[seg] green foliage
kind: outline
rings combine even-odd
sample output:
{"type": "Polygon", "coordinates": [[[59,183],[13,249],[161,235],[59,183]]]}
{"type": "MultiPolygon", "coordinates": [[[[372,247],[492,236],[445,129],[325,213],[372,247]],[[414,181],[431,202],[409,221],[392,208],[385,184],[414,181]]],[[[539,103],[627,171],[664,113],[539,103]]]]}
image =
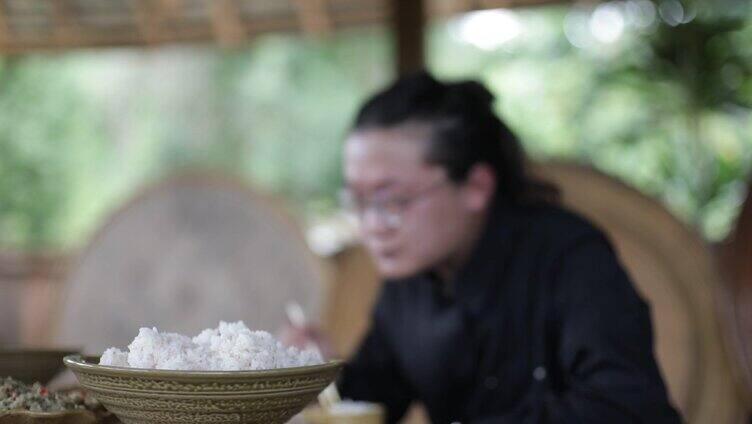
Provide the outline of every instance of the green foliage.
{"type": "MultiPolygon", "coordinates": [[[[744,182],[752,163],[752,140],[750,136],[750,117],[752,54],[750,25],[746,16],[701,13],[688,22],[673,26],[660,21],[643,28],[626,27],[620,39],[607,43],[587,40],[579,48],[567,41],[566,28],[572,17],[590,17],[593,11],[588,9],[549,8],[545,10],[523,11],[516,14],[526,30],[520,36],[491,52],[479,50],[451,36],[446,24],[437,25],[432,32],[431,66],[440,75],[456,77],[478,77],[486,81],[499,94],[499,110],[521,136],[529,152],[538,157],[567,157],[589,163],[664,201],[669,208],[710,239],[720,239],[728,233],[744,194],[744,182]],[[464,58],[460,63],[448,60],[456,54],[464,58]]],[[[611,3],[621,8],[625,3],[611,3]]]]}
{"type": "MultiPolygon", "coordinates": [[[[0,246],[32,249],[65,248],[82,244],[106,215],[146,183],[170,174],[196,168],[228,172],[289,199],[306,218],[329,213],[336,209],[335,194],[341,183],[341,143],[360,101],[393,78],[392,51],[387,28],[362,28],[315,40],[289,35],[266,35],[237,50],[222,50],[208,46],[100,50],[1,58],[0,65],[0,246]]],[[[661,22],[642,27],[626,26],[621,36],[608,42],[573,40],[570,31],[592,15],[592,8],[540,7],[512,11],[521,28],[520,34],[492,50],[479,49],[456,35],[456,20],[433,23],[428,33],[428,67],[442,78],[481,78],[498,94],[497,110],[521,136],[528,152],[538,158],[562,157],[589,163],[662,200],[673,211],[711,239],[724,238],[738,210],[752,162],[752,122],[749,110],[752,93],[752,31],[747,12],[720,16],[700,10],[695,18],[674,27],[661,22]]]]}
{"type": "Polygon", "coordinates": [[[209,47],[170,47],[151,50],[127,49],[67,53],[59,55],[31,55],[5,60],[0,79],[0,246],[33,249],[65,248],[82,244],[105,215],[146,184],[167,175],[195,169],[226,172],[245,179],[256,186],[285,196],[306,216],[331,212],[335,207],[335,194],[341,184],[340,146],[356,107],[367,95],[391,79],[390,48],[384,28],[367,28],[342,32],[330,38],[311,40],[285,35],[262,36],[244,49],[225,51],[209,47]]]}
{"type": "Polygon", "coordinates": [[[87,112],[55,65],[57,59],[45,60],[42,67],[37,59],[21,60],[14,58],[5,58],[0,69],[0,170],[0,238],[4,243],[31,249],[46,247],[54,240],[62,238],[65,229],[62,225],[67,217],[69,201],[68,188],[77,176],[79,162],[86,160],[94,146],[86,143],[94,138],[93,127],[86,125],[87,112]]]}

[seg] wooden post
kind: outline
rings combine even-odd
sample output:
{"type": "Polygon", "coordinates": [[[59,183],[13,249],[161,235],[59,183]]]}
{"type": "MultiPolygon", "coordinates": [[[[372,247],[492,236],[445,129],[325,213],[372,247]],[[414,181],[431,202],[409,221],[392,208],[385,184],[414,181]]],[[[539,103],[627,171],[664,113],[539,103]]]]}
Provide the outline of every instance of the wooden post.
{"type": "Polygon", "coordinates": [[[157,43],[160,39],[159,14],[154,8],[152,3],[145,0],[139,0],[133,4],[133,12],[138,28],[140,36],[144,44],[149,45],[157,43]]]}
{"type": "Polygon", "coordinates": [[[315,36],[319,36],[330,32],[332,28],[332,23],[329,17],[327,0],[295,0],[295,6],[301,28],[306,35],[315,36]]]}
{"type": "Polygon", "coordinates": [[[752,403],[752,177],[748,183],[747,196],[737,221],[735,228],[727,241],[721,247],[719,260],[726,280],[727,295],[722,304],[724,316],[728,318],[727,328],[729,332],[740,363],[740,369],[747,390],[748,400],[752,403]]]}
{"type": "Polygon", "coordinates": [[[179,11],[179,3],[174,0],[162,0],[158,1],[148,0],[139,0],[134,5],[134,13],[141,39],[145,45],[154,45],[174,38],[170,21],[179,11]]]}
{"type": "Polygon", "coordinates": [[[0,329],[0,345],[45,346],[52,342],[52,333],[56,320],[57,306],[63,294],[65,276],[69,259],[69,255],[57,253],[29,253],[0,250],[0,320],[3,324],[0,329]]]}
{"type": "Polygon", "coordinates": [[[76,17],[71,5],[68,0],[58,0],[53,3],[54,7],[54,24],[55,28],[54,35],[55,38],[54,43],[58,46],[62,47],[79,44],[80,35],[76,27],[76,17]]]}
{"type": "Polygon", "coordinates": [[[5,6],[3,2],[0,2],[0,48],[4,47],[4,45],[10,40],[9,33],[9,25],[8,27],[5,11],[5,6]]]}
{"type": "Polygon", "coordinates": [[[424,53],[424,33],[426,17],[425,0],[390,0],[392,19],[396,45],[396,63],[398,75],[402,76],[420,71],[425,68],[424,53]]]}
{"type": "Polygon", "coordinates": [[[216,0],[212,3],[211,21],[214,37],[221,46],[226,47],[239,46],[246,38],[246,32],[241,14],[240,6],[236,0],[216,0]]]}

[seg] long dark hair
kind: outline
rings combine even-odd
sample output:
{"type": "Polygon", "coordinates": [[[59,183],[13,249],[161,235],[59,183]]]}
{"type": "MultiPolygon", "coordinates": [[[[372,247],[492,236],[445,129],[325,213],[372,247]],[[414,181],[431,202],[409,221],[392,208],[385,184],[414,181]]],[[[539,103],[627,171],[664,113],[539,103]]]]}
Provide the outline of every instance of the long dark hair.
{"type": "Polygon", "coordinates": [[[458,183],[465,181],[472,166],[481,163],[487,163],[496,174],[497,183],[496,200],[511,203],[526,203],[534,201],[555,201],[558,197],[558,191],[554,185],[533,178],[527,174],[524,154],[518,139],[493,111],[494,97],[486,87],[475,81],[465,81],[449,83],[439,82],[426,72],[398,79],[394,84],[370,98],[361,108],[355,120],[353,131],[359,131],[397,126],[409,123],[428,124],[432,132],[426,157],[426,161],[445,167],[450,179],[458,183]]]}

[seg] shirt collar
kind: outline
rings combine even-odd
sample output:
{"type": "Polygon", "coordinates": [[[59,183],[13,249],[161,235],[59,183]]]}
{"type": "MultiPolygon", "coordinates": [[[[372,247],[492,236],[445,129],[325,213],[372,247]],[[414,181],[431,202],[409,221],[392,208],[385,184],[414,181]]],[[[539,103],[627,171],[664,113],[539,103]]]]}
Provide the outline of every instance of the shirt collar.
{"type": "Polygon", "coordinates": [[[437,281],[436,277],[429,274],[429,278],[437,284],[443,283],[444,287],[436,287],[442,290],[444,295],[466,308],[469,312],[478,313],[482,311],[486,303],[491,297],[494,288],[502,283],[499,278],[501,274],[500,270],[510,252],[510,239],[513,228],[517,225],[517,208],[512,206],[499,204],[493,207],[489,213],[485,227],[469,258],[449,283],[437,281]]]}

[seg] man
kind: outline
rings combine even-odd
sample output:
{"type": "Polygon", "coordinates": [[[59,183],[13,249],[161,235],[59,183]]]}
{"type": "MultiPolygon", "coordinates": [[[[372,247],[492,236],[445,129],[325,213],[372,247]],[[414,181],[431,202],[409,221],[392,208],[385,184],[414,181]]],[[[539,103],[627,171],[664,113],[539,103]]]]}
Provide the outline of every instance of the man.
{"type": "Polygon", "coordinates": [[[681,420],[669,401],[654,358],[649,308],[636,292],[605,236],[590,223],[555,204],[555,190],[528,177],[518,141],[492,111],[493,95],[476,82],[444,84],[423,73],[399,81],[364,104],[346,141],[344,153],[346,200],[361,219],[363,240],[385,282],[373,313],[372,325],[354,357],[347,364],[338,383],[342,396],[385,404],[389,423],[399,421],[412,401],[423,402],[433,423],[675,423],[681,420]]]}

